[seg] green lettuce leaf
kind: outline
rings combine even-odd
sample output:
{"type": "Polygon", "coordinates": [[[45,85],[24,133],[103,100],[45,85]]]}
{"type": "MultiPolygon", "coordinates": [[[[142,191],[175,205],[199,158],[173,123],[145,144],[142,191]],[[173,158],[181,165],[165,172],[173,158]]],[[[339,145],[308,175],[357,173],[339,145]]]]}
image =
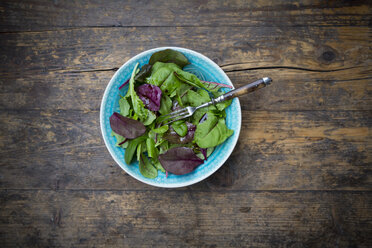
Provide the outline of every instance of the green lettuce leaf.
{"type": "Polygon", "coordinates": [[[198,124],[194,135],[194,139],[197,145],[202,148],[207,148],[214,147],[224,142],[227,138],[233,134],[233,130],[228,129],[223,118],[219,118],[215,116],[212,112],[207,112],[208,116],[207,120],[202,123],[198,124]]]}
{"type": "Polygon", "coordinates": [[[180,52],[176,51],[172,49],[167,49],[160,51],[156,52],[150,57],[149,64],[152,65],[153,65],[158,62],[171,62],[178,65],[181,69],[182,68],[190,63],[189,62],[187,58],[180,52]]]}
{"type": "Polygon", "coordinates": [[[157,177],[158,173],[158,171],[151,163],[147,157],[147,156],[142,153],[140,153],[139,158],[139,168],[140,172],[144,177],[152,179],[157,177]]]}
{"type": "Polygon", "coordinates": [[[138,65],[138,63],[137,63],[132,73],[129,83],[129,87],[126,97],[130,96],[132,103],[133,109],[135,113],[141,121],[142,122],[146,121],[146,120],[148,117],[148,109],[145,108],[144,104],[135,91],[134,86],[135,81],[134,78],[136,74],[138,65]]]}

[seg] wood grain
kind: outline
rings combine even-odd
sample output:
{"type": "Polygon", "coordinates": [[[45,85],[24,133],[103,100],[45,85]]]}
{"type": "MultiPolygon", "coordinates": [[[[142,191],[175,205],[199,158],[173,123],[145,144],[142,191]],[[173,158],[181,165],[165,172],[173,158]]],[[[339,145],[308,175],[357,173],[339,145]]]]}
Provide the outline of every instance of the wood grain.
{"type": "Polygon", "coordinates": [[[372,241],[372,134],[372,59],[371,42],[372,4],[368,1],[264,1],[217,1],[103,1],[87,0],[82,1],[6,0],[0,2],[0,247],[372,247],[372,241]],[[162,46],[180,46],[198,51],[215,61],[228,75],[237,88],[264,76],[274,78],[273,85],[241,99],[243,121],[238,143],[229,159],[216,173],[198,184],[178,189],[164,189],[151,187],[134,179],[117,166],[104,145],[99,128],[99,106],[105,87],[117,69],[130,58],[144,50],[162,46]]]}
{"type": "Polygon", "coordinates": [[[1,226],[6,226],[1,235],[0,246],[9,246],[58,247],[62,246],[77,247],[102,247],[106,246],[143,247],[221,247],[274,246],[282,247],[295,246],[328,247],[333,246],[346,247],[351,246],[370,247],[372,243],[371,237],[372,225],[368,208],[371,203],[370,193],[353,192],[332,194],[325,192],[280,192],[276,193],[262,192],[236,192],[232,193],[216,192],[195,192],[187,190],[180,191],[165,190],[161,192],[141,191],[92,192],[88,191],[23,191],[13,190],[1,193],[2,205],[0,210],[1,226]],[[215,209],[219,209],[219,214],[215,214],[215,209]]]}
{"type": "MultiPolygon", "coordinates": [[[[243,124],[238,144],[232,155],[219,172],[196,188],[224,188],[230,190],[255,190],[259,189],[272,190],[312,189],[321,190],[370,190],[372,183],[370,163],[372,163],[371,150],[371,117],[364,111],[305,111],[301,112],[291,111],[284,112],[268,111],[243,111],[243,124]]],[[[0,146],[2,159],[0,169],[0,174],[4,175],[0,188],[33,189],[52,189],[56,187],[64,189],[136,189],[145,187],[142,183],[137,183],[124,174],[111,158],[103,144],[99,128],[99,112],[63,111],[13,111],[1,116],[0,131],[5,134],[0,146]]]]}
{"type": "Polygon", "coordinates": [[[41,1],[37,0],[29,1],[9,1],[1,1],[0,8],[2,12],[0,19],[0,31],[4,32],[44,30],[70,28],[92,27],[129,27],[148,26],[152,27],[161,26],[173,27],[186,26],[256,26],[260,27],[267,26],[280,26],[284,27],[303,26],[368,26],[371,22],[371,6],[369,1],[317,1],[309,0],[300,2],[283,0],[273,1],[249,1],[235,0],[226,2],[220,1],[169,1],[165,0],[157,1],[105,1],[104,7],[99,1],[90,0],[86,1],[41,1]]]}
{"type": "Polygon", "coordinates": [[[259,28],[251,27],[143,27],[121,28],[94,28],[52,31],[44,32],[6,33],[0,34],[0,47],[1,51],[0,70],[1,75],[17,76],[59,70],[71,72],[99,70],[115,70],[132,57],[150,48],[165,46],[177,46],[189,48],[202,53],[210,58],[227,71],[258,68],[293,67],[297,69],[330,72],[337,70],[371,65],[371,31],[369,27],[323,27],[309,26],[307,27],[263,27],[259,28]]]}
{"type": "MultiPolygon", "coordinates": [[[[370,76],[371,69],[366,66],[362,67],[334,72],[312,72],[290,69],[245,70],[226,73],[236,87],[242,86],[259,78],[266,76],[272,77],[274,81],[269,87],[240,98],[243,110],[291,111],[328,110],[371,110],[372,101],[371,94],[372,86],[370,76]]],[[[115,72],[109,71],[93,71],[76,73],[68,72],[52,72],[36,73],[26,76],[3,76],[0,94],[0,108],[4,111],[11,110],[24,111],[28,110],[65,111],[81,111],[86,112],[99,110],[104,90],[115,72]]]]}

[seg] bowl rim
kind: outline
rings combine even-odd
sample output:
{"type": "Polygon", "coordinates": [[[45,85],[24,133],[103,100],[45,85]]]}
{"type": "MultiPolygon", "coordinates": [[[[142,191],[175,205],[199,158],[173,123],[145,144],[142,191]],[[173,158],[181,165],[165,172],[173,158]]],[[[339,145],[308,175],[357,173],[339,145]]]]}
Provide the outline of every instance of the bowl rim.
{"type": "Polygon", "coordinates": [[[142,56],[147,54],[166,49],[172,49],[180,51],[184,50],[192,54],[201,58],[211,64],[224,76],[225,76],[228,83],[234,88],[234,86],[231,81],[227,75],[214,61],[202,54],[193,50],[187,48],[172,46],[166,46],[162,47],[158,47],[150,49],[143,51],[131,58],[123,64],[120,67],[111,78],[105,89],[101,102],[100,109],[100,126],[101,132],[105,145],[114,161],[128,174],[137,180],[148,185],[163,188],[176,188],[189,186],[193,184],[197,183],[205,179],[217,171],[226,161],[230,156],[236,146],[238,140],[240,135],[241,127],[241,107],[240,103],[239,98],[236,98],[237,102],[237,106],[239,110],[239,128],[235,130],[236,134],[235,139],[232,146],[230,146],[228,151],[226,151],[229,155],[220,160],[220,165],[213,168],[209,171],[201,176],[189,181],[167,185],[161,185],[155,182],[149,182],[143,180],[134,173],[125,169],[121,164],[119,160],[110,146],[104,131],[104,105],[106,102],[109,95],[109,90],[114,83],[118,75],[123,71],[125,66],[138,59],[142,56]]]}

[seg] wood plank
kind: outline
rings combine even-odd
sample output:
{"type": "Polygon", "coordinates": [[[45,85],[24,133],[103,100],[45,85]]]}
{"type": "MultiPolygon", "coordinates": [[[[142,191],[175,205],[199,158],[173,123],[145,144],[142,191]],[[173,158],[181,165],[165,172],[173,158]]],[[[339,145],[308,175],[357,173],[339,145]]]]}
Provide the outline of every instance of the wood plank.
{"type": "Polygon", "coordinates": [[[288,28],[282,27],[169,27],[95,28],[39,32],[15,33],[0,34],[0,50],[2,55],[0,62],[0,76],[16,77],[48,71],[71,71],[112,70],[116,69],[133,56],[148,49],[163,46],[175,46],[186,47],[202,53],[213,60],[227,71],[254,68],[271,67],[290,67],[300,69],[330,72],[336,70],[366,66],[371,68],[371,31],[369,27],[334,27],[330,28],[313,26],[288,28]]]}
{"type": "Polygon", "coordinates": [[[327,247],[331,246],[338,247],[372,247],[371,233],[372,229],[371,210],[372,197],[370,193],[360,192],[340,193],[314,192],[238,192],[230,193],[210,191],[203,192],[163,190],[162,192],[140,191],[95,192],[87,191],[25,191],[12,190],[1,191],[0,226],[0,246],[5,247],[66,247],[102,247],[106,246],[145,247],[243,247],[251,246],[258,247],[274,246],[279,247],[327,247]]]}
{"type": "MultiPolygon", "coordinates": [[[[274,81],[270,86],[261,91],[240,98],[243,110],[293,111],[314,110],[371,110],[372,102],[371,94],[372,86],[371,70],[368,66],[335,72],[313,72],[285,69],[244,70],[227,73],[236,88],[264,76],[271,76],[274,81]]],[[[94,71],[77,73],[65,72],[47,72],[21,76],[4,76],[0,85],[0,111],[15,110],[23,111],[27,110],[64,111],[82,111],[86,112],[99,110],[104,90],[114,73],[110,71],[98,72],[94,71]]]]}
{"type": "MultiPolygon", "coordinates": [[[[239,141],[232,155],[218,172],[207,180],[194,186],[195,190],[209,188],[216,189],[243,190],[370,190],[372,185],[371,168],[372,159],[371,120],[371,112],[361,111],[306,111],[300,112],[243,111],[243,122],[239,141]]],[[[64,111],[10,111],[6,113],[0,113],[1,121],[0,130],[3,135],[0,144],[1,151],[0,174],[2,175],[0,187],[4,189],[129,189],[153,189],[127,176],[113,161],[103,143],[100,132],[98,112],[64,111]]]]}
{"type": "Polygon", "coordinates": [[[0,18],[0,31],[3,32],[44,30],[92,26],[107,27],[115,26],[120,27],[147,26],[265,26],[345,26],[368,26],[371,22],[371,6],[369,1],[354,1],[350,2],[340,1],[288,1],[284,0],[272,1],[248,1],[234,0],[223,3],[219,1],[168,1],[164,0],[158,1],[146,1],[143,5],[134,0],[125,2],[119,1],[105,1],[104,5],[101,1],[88,0],[82,1],[9,1],[1,1],[0,8],[2,14],[0,18]]]}

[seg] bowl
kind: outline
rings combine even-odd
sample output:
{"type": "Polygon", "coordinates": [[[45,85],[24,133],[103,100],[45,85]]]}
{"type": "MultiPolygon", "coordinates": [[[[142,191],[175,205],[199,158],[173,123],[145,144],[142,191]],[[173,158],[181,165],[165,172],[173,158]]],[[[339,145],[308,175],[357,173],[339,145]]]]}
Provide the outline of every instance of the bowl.
{"type": "Polygon", "coordinates": [[[173,49],[181,52],[187,57],[191,64],[186,66],[184,70],[192,73],[198,76],[201,80],[218,82],[233,86],[229,78],[220,67],[207,57],[199,53],[189,49],[177,47],[161,47],[145,51],[133,57],[119,68],[110,81],[105,90],[101,104],[100,113],[100,122],[103,138],[106,146],[111,155],[118,165],[127,173],[136,179],[144,183],[154,186],[168,188],[182,187],[191,185],[203,180],[212,174],[220,168],[228,158],[232,152],[237,142],[241,127],[241,109],[238,97],[233,99],[232,103],[226,110],[226,123],[228,128],[234,130],[234,134],[228,138],[225,142],[215,148],[213,152],[204,163],[197,167],[193,172],[183,175],[176,175],[169,173],[168,177],[163,173],[159,171],[156,179],[150,179],[143,176],[139,170],[138,162],[133,162],[129,165],[125,163],[124,158],[125,149],[116,146],[116,138],[111,136],[111,130],[109,118],[114,112],[119,112],[119,102],[120,95],[125,95],[128,89],[128,85],[119,90],[119,86],[123,84],[129,78],[136,63],[138,62],[140,66],[147,64],[151,55],[155,52],[166,49],[173,49]]]}

